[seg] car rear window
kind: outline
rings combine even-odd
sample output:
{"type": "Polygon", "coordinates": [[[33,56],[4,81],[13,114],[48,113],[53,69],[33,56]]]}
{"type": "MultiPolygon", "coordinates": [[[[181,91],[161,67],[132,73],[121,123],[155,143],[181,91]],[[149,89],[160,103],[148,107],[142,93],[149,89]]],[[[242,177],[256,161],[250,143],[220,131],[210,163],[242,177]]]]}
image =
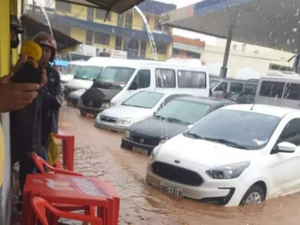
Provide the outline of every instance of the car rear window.
{"type": "Polygon", "coordinates": [[[261,85],[260,92],[260,96],[271,97],[275,97],[280,98],[282,97],[285,84],[284,82],[279,82],[267,81],[263,81],[261,85]]]}

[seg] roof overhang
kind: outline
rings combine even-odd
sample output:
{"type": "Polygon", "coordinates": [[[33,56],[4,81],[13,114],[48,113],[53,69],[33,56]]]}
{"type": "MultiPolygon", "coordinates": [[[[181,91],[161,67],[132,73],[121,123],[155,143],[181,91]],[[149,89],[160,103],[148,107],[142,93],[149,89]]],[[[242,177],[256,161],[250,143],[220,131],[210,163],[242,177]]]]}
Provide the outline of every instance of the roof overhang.
{"type": "MultiPolygon", "coordinates": [[[[48,25],[46,25],[42,23],[28,15],[24,14],[21,18],[21,20],[25,29],[24,28],[27,40],[28,39],[32,39],[34,35],[36,35],[38,32],[43,31],[49,32],[49,30],[48,25]]],[[[82,43],[71,37],[65,34],[54,28],[52,28],[53,34],[58,46],[58,52],[63,53],[61,52],[70,51],[74,49],[80,44],[82,44],[82,43]]]]}
{"type": "Polygon", "coordinates": [[[120,14],[128,10],[146,0],[56,0],[58,1],[75,4],[81,5],[89,7],[99,8],[104,10],[116,12],[116,13],[120,14]]]}
{"type": "Polygon", "coordinates": [[[298,0],[205,0],[195,4],[166,13],[161,16],[161,21],[163,25],[168,25],[174,27],[222,38],[226,38],[230,28],[233,28],[233,40],[249,44],[272,48],[294,53],[300,53],[300,1],[298,0]]]}

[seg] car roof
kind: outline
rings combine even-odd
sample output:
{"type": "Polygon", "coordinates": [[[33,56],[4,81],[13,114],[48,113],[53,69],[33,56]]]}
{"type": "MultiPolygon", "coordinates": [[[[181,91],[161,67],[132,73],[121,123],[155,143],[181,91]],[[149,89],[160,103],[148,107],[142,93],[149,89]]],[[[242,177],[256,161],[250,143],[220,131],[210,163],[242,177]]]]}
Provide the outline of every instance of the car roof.
{"type": "Polygon", "coordinates": [[[253,112],[277,117],[282,118],[288,114],[298,112],[300,115],[300,111],[295,109],[284,107],[272,106],[268,105],[254,104],[245,104],[243,105],[235,105],[225,106],[224,109],[232,110],[236,110],[248,112],[253,112]]]}
{"type": "Polygon", "coordinates": [[[215,105],[224,105],[237,104],[233,102],[225,99],[211,98],[201,97],[187,96],[183,96],[185,97],[180,97],[177,99],[187,101],[200,103],[212,106],[215,105]]]}

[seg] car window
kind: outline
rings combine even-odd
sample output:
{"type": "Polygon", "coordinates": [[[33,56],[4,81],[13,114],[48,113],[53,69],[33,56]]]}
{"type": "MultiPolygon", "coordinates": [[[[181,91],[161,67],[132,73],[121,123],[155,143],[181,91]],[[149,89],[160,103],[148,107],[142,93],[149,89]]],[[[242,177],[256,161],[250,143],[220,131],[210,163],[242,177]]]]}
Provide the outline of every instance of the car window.
{"type": "Polygon", "coordinates": [[[230,92],[242,92],[243,90],[243,85],[244,87],[243,83],[231,82],[230,85],[230,92]]]}
{"type": "Polygon", "coordinates": [[[149,70],[140,70],[137,75],[136,74],[135,81],[136,81],[138,85],[138,89],[140,89],[150,87],[151,71],[149,70]]]}
{"type": "Polygon", "coordinates": [[[158,111],[155,115],[156,117],[165,119],[166,120],[171,122],[189,124],[193,124],[200,120],[209,110],[210,106],[208,105],[190,101],[179,99],[175,99],[158,111]]]}
{"type": "Polygon", "coordinates": [[[300,84],[292,83],[287,83],[286,86],[284,96],[285,99],[296,100],[300,100],[300,84]]]}
{"type": "Polygon", "coordinates": [[[245,84],[244,91],[246,93],[251,93],[255,94],[257,89],[257,84],[245,84]]]}
{"type": "Polygon", "coordinates": [[[284,82],[279,82],[267,81],[263,81],[261,85],[260,92],[260,96],[271,97],[282,98],[284,88],[285,84],[284,82]]]}
{"type": "Polygon", "coordinates": [[[163,88],[172,88],[176,87],[176,83],[175,72],[174,70],[166,69],[156,69],[155,73],[156,75],[156,87],[163,88]]]}
{"type": "Polygon", "coordinates": [[[189,131],[192,134],[196,135],[201,138],[209,140],[211,139],[220,140],[225,140],[234,143],[239,146],[243,148],[251,150],[255,150],[262,149],[268,143],[270,138],[277,126],[281,118],[253,112],[248,112],[236,110],[221,109],[212,113],[205,117],[198,123],[189,131]]]}
{"type": "Polygon", "coordinates": [[[123,103],[124,106],[130,106],[138,108],[145,108],[150,109],[154,107],[161,99],[164,95],[165,94],[153,92],[141,91],[143,92],[139,92],[133,96],[123,103]]]}
{"type": "Polygon", "coordinates": [[[100,73],[102,71],[103,67],[91,66],[83,66],[79,68],[79,69],[74,76],[75,79],[84,80],[92,80],[96,78],[100,73]]]}
{"type": "Polygon", "coordinates": [[[282,132],[279,138],[278,143],[283,142],[287,142],[297,145],[295,146],[299,146],[300,144],[300,119],[293,119],[288,123],[282,132]]]}
{"type": "Polygon", "coordinates": [[[181,88],[206,88],[206,73],[202,72],[192,71],[185,71],[181,70],[177,72],[178,82],[178,87],[181,88]]]}
{"type": "Polygon", "coordinates": [[[224,82],[220,83],[216,88],[215,91],[223,91],[227,92],[228,84],[228,82],[224,82]]]}
{"type": "Polygon", "coordinates": [[[214,88],[216,85],[220,83],[220,81],[212,80],[210,80],[210,88],[214,88]]]}

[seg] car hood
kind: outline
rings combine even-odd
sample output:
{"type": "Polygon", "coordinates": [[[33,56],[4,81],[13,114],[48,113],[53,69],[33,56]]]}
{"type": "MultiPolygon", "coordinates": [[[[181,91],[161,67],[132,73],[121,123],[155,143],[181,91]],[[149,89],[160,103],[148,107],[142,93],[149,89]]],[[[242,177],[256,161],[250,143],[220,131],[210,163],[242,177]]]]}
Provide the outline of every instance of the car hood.
{"type": "Polygon", "coordinates": [[[217,143],[194,139],[185,137],[184,135],[180,134],[174,138],[169,140],[162,145],[157,156],[157,160],[159,161],[165,158],[177,160],[182,160],[190,162],[196,164],[202,165],[210,168],[239,162],[250,161],[256,157],[260,154],[260,150],[254,151],[237,149],[224,145],[217,143]]]}
{"type": "Polygon", "coordinates": [[[134,121],[138,121],[142,119],[150,117],[152,114],[153,116],[153,109],[146,109],[133,107],[121,105],[119,105],[108,109],[102,112],[101,115],[115,118],[119,119],[126,118],[134,118],[134,121]]]}
{"type": "Polygon", "coordinates": [[[60,78],[62,82],[68,82],[74,79],[74,75],[72,74],[61,74],[61,77],[60,78]]]}
{"type": "Polygon", "coordinates": [[[84,80],[74,79],[70,81],[65,85],[65,86],[69,88],[76,89],[88,89],[93,85],[93,81],[88,80],[84,80]]]}
{"type": "Polygon", "coordinates": [[[112,100],[121,90],[119,89],[105,89],[90,87],[82,96],[83,100],[91,101],[95,102],[104,101],[108,102],[112,100]]]}
{"type": "Polygon", "coordinates": [[[145,120],[136,123],[132,125],[129,129],[129,131],[133,134],[135,134],[143,136],[158,137],[162,139],[168,139],[173,137],[183,132],[188,129],[188,126],[183,124],[173,123],[166,121],[159,120],[159,119],[155,117],[152,117],[145,120]]]}

